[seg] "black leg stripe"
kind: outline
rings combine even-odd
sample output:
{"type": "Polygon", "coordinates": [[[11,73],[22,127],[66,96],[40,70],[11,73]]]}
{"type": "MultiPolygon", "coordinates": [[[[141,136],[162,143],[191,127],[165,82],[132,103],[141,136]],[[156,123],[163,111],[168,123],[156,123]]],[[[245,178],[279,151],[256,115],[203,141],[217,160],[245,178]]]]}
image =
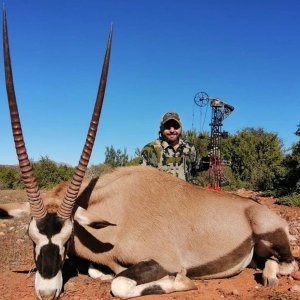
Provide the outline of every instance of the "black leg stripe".
{"type": "Polygon", "coordinates": [[[162,278],[167,275],[169,275],[169,274],[160,264],[153,260],[148,260],[150,261],[143,261],[133,265],[127,269],[116,275],[118,276],[122,276],[133,280],[137,282],[137,285],[155,281],[162,278]]]}
{"type": "Polygon", "coordinates": [[[166,292],[158,285],[153,285],[153,286],[146,288],[141,292],[141,296],[147,295],[158,294],[163,294],[166,292]]]}

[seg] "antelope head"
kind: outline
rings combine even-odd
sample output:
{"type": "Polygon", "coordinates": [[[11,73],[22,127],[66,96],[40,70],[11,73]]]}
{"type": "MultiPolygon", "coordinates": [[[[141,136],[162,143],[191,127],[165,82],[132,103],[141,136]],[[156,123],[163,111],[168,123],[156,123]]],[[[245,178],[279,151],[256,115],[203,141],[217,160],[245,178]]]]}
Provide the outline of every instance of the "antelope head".
{"type": "Polygon", "coordinates": [[[35,288],[38,298],[43,300],[56,299],[61,292],[63,284],[62,273],[62,269],[66,255],[69,241],[71,237],[73,228],[72,217],[73,208],[88,165],[96,135],[104,97],[109,65],[112,36],[112,28],[109,35],[98,92],[90,125],[81,156],[64,198],[56,211],[49,211],[44,203],[32,171],[32,167],[28,157],[23,136],[16,98],[14,89],[8,37],[6,11],[4,7],[3,12],[3,36],[4,58],[6,85],[13,135],[22,178],[27,193],[28,205],[31,217],[28,233],[33,243],[34,253],[34,258],[37,270],[35,280],[35,288]]]}

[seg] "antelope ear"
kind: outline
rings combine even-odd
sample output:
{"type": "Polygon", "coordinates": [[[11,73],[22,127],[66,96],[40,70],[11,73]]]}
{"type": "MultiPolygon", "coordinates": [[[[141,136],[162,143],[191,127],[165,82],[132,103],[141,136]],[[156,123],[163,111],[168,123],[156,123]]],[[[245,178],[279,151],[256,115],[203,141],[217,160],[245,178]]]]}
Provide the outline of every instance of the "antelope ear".
{"type": "Polygon", "coordinates": [[[30,216],[30,204],[27,202],[23,203],[14,203],[0,204],[0,219],[19,218],[23,217],[24,216],[30,216]]]}
{"type": "Polygon", "coordinates": [[[81,226],[88,226],[96,229],[100,229],[109,226],[116,226],[116,224],[113,224],[105,220],[101,219],[94,214],[89,212],[81,207],[77,206],[75,209],[74,220],[78,222],[81,226]]]}

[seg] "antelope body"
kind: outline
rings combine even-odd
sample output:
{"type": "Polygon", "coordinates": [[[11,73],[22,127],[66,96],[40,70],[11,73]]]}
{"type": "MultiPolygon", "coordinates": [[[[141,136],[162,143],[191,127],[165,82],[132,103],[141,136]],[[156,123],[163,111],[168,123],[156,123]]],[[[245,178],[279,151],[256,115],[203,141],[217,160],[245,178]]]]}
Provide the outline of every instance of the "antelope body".
{"type": "Polygon", "coordinates": [[[6,83],[14,138],[22,176],[28,197],[28,203],[9,205],[0,205],[0,216],[5,217],[17,217],[25,213],[32,215],[29,226],[28,233],[33,242],[36,267],[35,291],[39,299],[57,299],[61,293],[63,282],[61,270],[68,251],[88,260],[109,267],[116,275],[111,284],[112,294],[122,298],[129,298],[147,294],[166,293],[194,289],[196,285],[188,278],[218,278],[231,276],[238,273],[257,257],[267,260],[262,274],[265,286],[274,286],[278,283],[277,274],[288,275],[299,268],[290,251],[288,236],[288,228],[286,222],[272,211],[254,201],[231,194],[214,192],[194,186],[159,170],[149,167],[133,167],[119,168],[101,178],[88,181],[83,180],[95,138],[104,95],[109,62],[112,33],[110,33],[97,98],[91,123],[79,164],[70,183],[65,183],[46,193],[41,195],[34,178],[24,142],[14,91],[8,41],[5,10],[3,26],[6,83]]]}
{"type": "MultiPolygon", "coordinates": [[[[79,204],[87,209],[75,210],[74,220],[82,224],[87,224],[82,226],[75,221],[71,250],[76,254],[93,262],[106,265],[117,274],[129,266],[152,259],[157,262],[170,274],[175,274],[185,269],[188,276],[199,278],[217,278],[235,275],[248,265],[252,259],[254,247],[257,254],[265,256],[263,252],[268,252],[267,257],[273,255],[283,256],[290,255],[288,244],[288,226],[284,220],[266,207],[252,200],[232,194],[215,192],[195,186],[154,168],[138,166],[118,168],[111,173],[99,178],[95,184],[96,179],[82,184],[82,192],[79,196],[79,204]],[[286,248],[284,253],[278,247],[286,248]]],[[[56,197],[58,203],[64,193],[65,187],[63,183],[47,195],[51,204],[56,197]]]]}

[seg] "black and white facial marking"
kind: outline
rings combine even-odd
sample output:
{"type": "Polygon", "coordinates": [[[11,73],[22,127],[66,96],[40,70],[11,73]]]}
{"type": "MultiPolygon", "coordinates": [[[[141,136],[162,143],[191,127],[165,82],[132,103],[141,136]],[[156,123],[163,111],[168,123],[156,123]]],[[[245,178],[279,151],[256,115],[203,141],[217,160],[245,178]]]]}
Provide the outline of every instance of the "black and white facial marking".
{"type": "Polygon", "coordinates": [[[72,233],[73,227],[71,220],[64,220],[60,218],[55,214],[48,214],[41,220],[32,219],[29,225],[28,233],[34,244],[34,257],[37,269],[35,281],[35,287],[37,295],[40,299],[54,299],[58,297],[61,291],[63,283],[62,270],[63,265],[67,251],[67,245],[72,233]]]}

